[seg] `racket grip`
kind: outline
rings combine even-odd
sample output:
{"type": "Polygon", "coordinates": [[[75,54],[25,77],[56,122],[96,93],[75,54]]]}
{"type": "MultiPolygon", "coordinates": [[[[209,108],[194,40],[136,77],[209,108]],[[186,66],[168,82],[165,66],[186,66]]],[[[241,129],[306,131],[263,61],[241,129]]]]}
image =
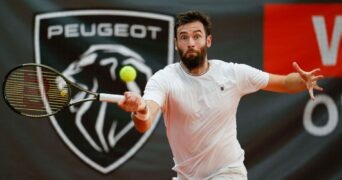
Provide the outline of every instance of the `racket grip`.
{"type": "Polygon", "coordinates": [[[123,99],[125,97],[122,95],[118,95],[112,94],[100,93],[99,96],[99,101],[103,102],[116,103],[117,103],[123,99]]]}

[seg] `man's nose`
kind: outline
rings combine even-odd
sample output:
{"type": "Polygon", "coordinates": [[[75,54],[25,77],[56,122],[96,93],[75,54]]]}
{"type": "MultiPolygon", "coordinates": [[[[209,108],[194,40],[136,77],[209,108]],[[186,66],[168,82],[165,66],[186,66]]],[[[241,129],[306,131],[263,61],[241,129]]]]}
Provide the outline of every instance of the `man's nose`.
{"type": "Polygon", "coordinates": [[[195,40],[193,38],[189,38],[188,45],[188,46],[193,47],[195,44],[195,40]]]}

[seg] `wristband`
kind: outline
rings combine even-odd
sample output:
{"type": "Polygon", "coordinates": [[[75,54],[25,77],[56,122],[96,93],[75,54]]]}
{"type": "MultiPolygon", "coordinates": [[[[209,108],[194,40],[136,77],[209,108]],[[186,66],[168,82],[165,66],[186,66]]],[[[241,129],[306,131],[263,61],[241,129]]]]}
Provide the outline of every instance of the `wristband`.
{"type": "Polygon", "coordinates": [[[147,106],[147,105],[146,103],[144,110],[145,108],[145,113],[134,112],[133,115],[135,117],[138,119],[143,120],[148,120],[149,116],[149,110],[147,106]]]}

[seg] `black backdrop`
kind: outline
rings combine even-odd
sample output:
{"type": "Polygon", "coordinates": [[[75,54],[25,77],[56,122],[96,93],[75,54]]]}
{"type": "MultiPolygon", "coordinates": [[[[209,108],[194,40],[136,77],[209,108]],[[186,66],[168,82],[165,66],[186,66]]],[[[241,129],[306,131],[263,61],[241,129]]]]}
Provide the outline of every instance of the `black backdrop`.
{"type": "MultiPolygon", "coordinates": [[[[246,153],[245,163],[247,167],[249,179],[342,179],[341,144],[341,101],[341,79],[337,77],[329,77],[320,83],[326,90],[318,96],[333,99],[333,106],[332,110],[337,116],[337,123],[328,133],[319,136],[309,132],[303,125],[304,112],[310,102],[307,92],[292,95],[260,92],[244,97],[239,107],[238,114],[238,137],[246,153]]],[[[178,13],[191,9],[201,10],[211,16],[213,23],[213,45],[209,52],[209,58],[214,58],[241,63],[245,63],[260,69],[264,69],[264,23],[264,6],[269,3],[289,3],[295,5],[301,3],[307,4],[322,3],[322,1],[311,1],[307,0],[285,1],[210,0],[188,0],[166,1],[147,0],[139,2],[131,0],[82,0],[63,0],[55,1],[33,0],[5,0],[0,2],[0,77],[4,77],[7,71],[18,64],[29,62],[34,62],[35,55],[34,40],[34,19],[37,14],[60,11],[90,9],[109,9],[131,10],[164,14],[174,16],[178,13]]],[[[171,153],[166,139],[163,121],[159,121],[156,128],[143,146],[126,162],[118,168],[106,174],[100,173],[82,161],[65,145],[48,120],[41,121],[24,118],[12,112],[1,100],[0,105],[2,116],[0,122],[0,179],[169,179],[176,175],[171,169],[173,165],[171,153]]],[[[329,108],[322,103],[316,107],[312,113],[313,124],[317,127],[325,127],[331,119],[329,108]]],[[[342,57],[338,56],[336,61],[341,62],[342,57]]],[[[339,1],[325,1],[326,4],[339,1]]],[[[337,51],[342,51],[341,44],[337,51]]],[[[341,15],[342,11],[335,15],[341,15]]]]}

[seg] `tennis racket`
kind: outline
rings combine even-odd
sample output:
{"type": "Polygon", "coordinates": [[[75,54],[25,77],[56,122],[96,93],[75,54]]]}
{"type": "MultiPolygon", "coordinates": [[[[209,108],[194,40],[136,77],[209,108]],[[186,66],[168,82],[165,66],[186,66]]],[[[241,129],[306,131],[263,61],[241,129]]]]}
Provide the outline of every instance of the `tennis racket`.
{"type": "Polygon", "coordinates": [[[125,97],[122,95],[99,93],[92,92],[67,79],[63,74],[51,67],[45,65],[32,63],[27,63],[16,67],[9,71],[4,80],[3,85],[3,98],[12,110],[21,115],[36,118],[40,118],[54,115],[66,107],[71,106],[88,101],[100,101],[114,103],[118,102],[125,97]],[[73,88],[91,95],[91,97],[75,102],[71,102],[72,90],[73,88]]]}

